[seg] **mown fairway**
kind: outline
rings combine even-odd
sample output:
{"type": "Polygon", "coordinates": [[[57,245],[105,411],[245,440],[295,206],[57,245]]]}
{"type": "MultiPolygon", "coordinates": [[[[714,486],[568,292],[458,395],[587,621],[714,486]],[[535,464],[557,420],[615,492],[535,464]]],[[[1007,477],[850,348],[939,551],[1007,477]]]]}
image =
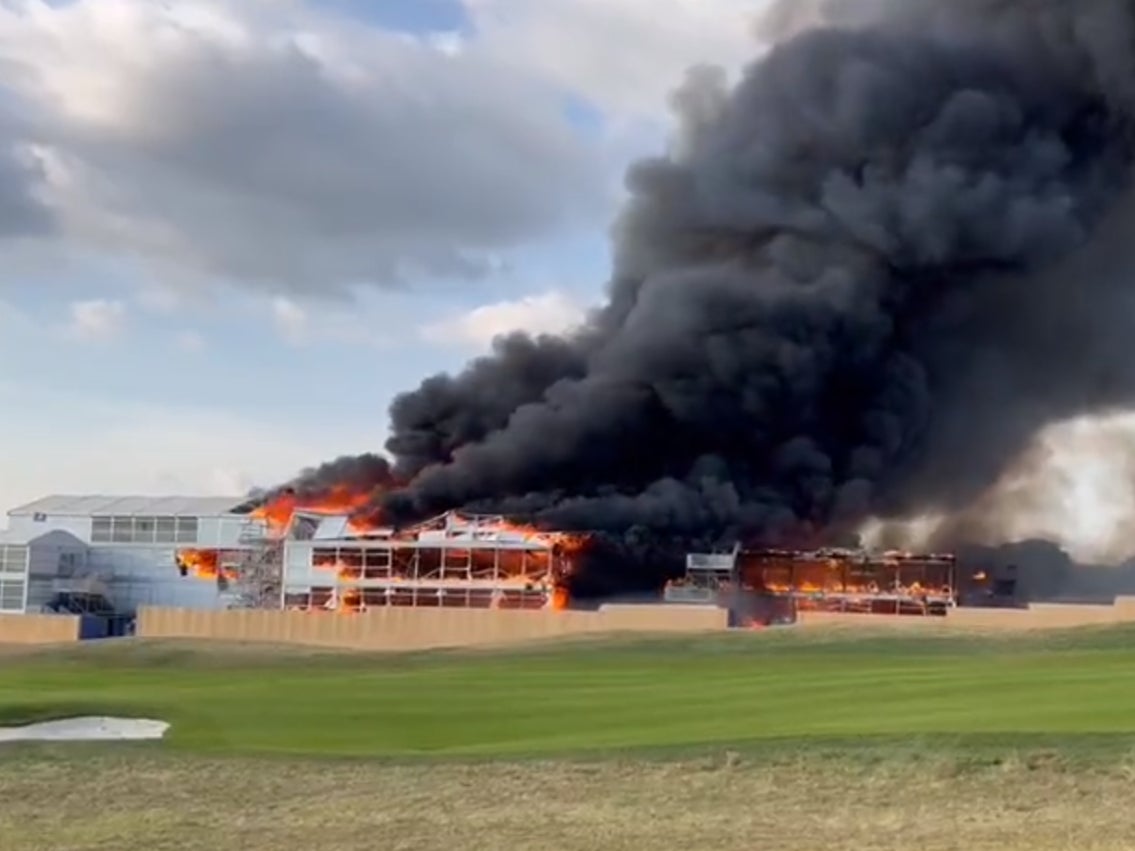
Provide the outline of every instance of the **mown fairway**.
{"type": "Polygon", "coordinates": [[[237,850],[306,847],[344,849],[779,849],[1119,849],[1135,847],[1135,819],[1129,806],[1135,763],[1135,631],[1102,631],[1006,638],[772,634],[688,640],[614,640],[505,652],[381,656],[249,648],[132,644],[55,652],[0,654],[0,715],[9,720],[92,713],[144,714],[173,722],[171,738],[161,744],[9,747],[0,752],[0,844],[7,851],[120,848],[237,850]]]}
{"type": "Polygon", "coordinates": [[[552,756],[595,751],[747,746],[788,739],[938,736],[1069,736],[1135,732],[1135,632],[1095,631],[1062,638],[857,637],[852,635],[734,635],[704,639],[594,642],[514,652],[450,653],[387,656],[144,645],[81,648],[81,652],[0,659],[0,717],[10,720],[83,713],[147,714],[174,723],[167,746],[188,752],[368,756],[552,756]]]}

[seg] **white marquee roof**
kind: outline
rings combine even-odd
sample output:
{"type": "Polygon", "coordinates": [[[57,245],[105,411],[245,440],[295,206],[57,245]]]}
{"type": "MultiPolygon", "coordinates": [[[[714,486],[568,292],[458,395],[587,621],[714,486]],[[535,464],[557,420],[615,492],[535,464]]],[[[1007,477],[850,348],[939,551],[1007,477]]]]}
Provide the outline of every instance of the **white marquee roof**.
{"type": "Polygon", "coordinates": [[[28,532],[5,529],[0,529],[0,546],[28,546],[44,539],[57,543],[63,543],[85,548],[86,544],[75,536],[63,530],[37,531],[28,532]]]}
{"type": "Polygon", "coordinates": [[[243,497],[134,496],[90,495],[52,495],[13,509],[8,512],[9,516],[16,517],[40,514],[63,516],[212,516],[227,514],[248,500],[243,497]]]}

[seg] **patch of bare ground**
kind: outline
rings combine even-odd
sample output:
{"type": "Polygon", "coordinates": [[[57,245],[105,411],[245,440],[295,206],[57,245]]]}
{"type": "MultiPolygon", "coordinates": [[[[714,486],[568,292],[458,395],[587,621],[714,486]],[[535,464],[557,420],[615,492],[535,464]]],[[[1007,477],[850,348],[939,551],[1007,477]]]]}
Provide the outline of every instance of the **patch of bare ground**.
{"type": "Polygon", "coordinates": [[[1115,851],[1135,847],[1135,816],[1128,807],[1134,774],[1128,764],[1074,766],[1037,758],[974,765],[953,760],[870,764],[809,758],[763,766],[736,754],[674,763],[628,761],[585,764],[386,765],[363,762],[209,760],[135,751],[113,754],[40,747],[16,752],[0,762],[0,833],[5,851],[74,851],[112,848],[271,851],[282,848],[433,849],[669,849],[804,851],[814,849],[958,849],[1115,851]]]}

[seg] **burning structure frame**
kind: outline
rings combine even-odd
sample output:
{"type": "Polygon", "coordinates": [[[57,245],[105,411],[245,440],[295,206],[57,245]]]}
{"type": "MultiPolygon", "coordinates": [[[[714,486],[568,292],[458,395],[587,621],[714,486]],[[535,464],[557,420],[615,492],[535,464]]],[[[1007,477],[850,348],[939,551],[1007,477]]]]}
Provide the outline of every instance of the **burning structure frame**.
{"type": "Polygon", "coordinates": [[[354,523],[349,514],[297,509],[282,524],[252,519],[242,534],[240,548],[217,550],[183,550],[177,555],[182,572],[213,581],[233,598],[232,607],[351,612],[390,606],[527,609],[564,608],[567,603],[566,580],[582,540],[572,535],[541,531],[513,524],[503,517],[450,512],[406,529],[376,528],[354,523]]]}
{"type": "Polygon", "coordinates": [[[953,554],[918,554],[899,552],[872,553],[864,550],[822,549],[803,551],[769,549],[745,550],[738,546],[729,554],[688,554],[686,576],[667,587],[666,597],[674,602],[720,601],[727,596],[732,609],[766,608],[772,610],[805,610],[844,613],[943,616],[959,603],[957,560],[953,554]]]}
{"type": "Polygon", "coordinates": [[[449,512],[407,529],[353,527],[349,517],[298,511],[292,518],[285,541],[283,606],[289,609],[351,612],[387,606],[530,609],[563,608],[566,604],[564,581],[571,570],[574,539],[563,534],[547,533],[511,524],[502,516],[449,512]]]}

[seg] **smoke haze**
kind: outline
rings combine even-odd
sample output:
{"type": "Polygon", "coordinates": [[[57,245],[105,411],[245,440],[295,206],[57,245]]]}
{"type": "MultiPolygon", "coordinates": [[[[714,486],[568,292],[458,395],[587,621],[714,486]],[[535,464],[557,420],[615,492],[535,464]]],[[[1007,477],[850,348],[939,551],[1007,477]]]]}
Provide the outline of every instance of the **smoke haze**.
{"type": "MultiPolygon", "coordinates": [[[[626,176],[628,200],[613,229],[613,270],[606,303],[570,338],[510,336],[458,375],[433,377],[392,403],[389,449],[401,487],[382,497],[387,515],[406,519],[458,507],[513,514],[558,527],[603,530],[645,552],[657,541],[709,547],[737,540],[838,542],[870,517],[957,516],[1001,481],[1041,429],[1056,421],[1128,407],[1135,401],[1135,361],[1125,354],[1133,325],[1131,156],[1135,87],[1135,4],[1126,0],[848,0],[775,5],[761,32],[779,37],[732,85],[713,67],[693,68],[672,99],[677,124],[668,154],[635,163],[626,176]]],[[[623,579],[635,586],[648,582],[654,558],[643,556],[623,579]]]]}

